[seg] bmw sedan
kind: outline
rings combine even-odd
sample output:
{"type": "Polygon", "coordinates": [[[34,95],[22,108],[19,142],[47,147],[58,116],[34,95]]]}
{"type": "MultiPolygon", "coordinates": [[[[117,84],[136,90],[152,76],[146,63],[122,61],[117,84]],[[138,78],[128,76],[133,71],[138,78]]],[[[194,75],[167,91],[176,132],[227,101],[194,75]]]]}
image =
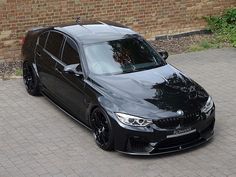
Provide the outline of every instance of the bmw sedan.
{"type": "Polygon", "coordinates": [[[92,131],[97,145],[104,150],[114,150],[128,154],[149,155],[178,151],[194,147],[208,141],[213,136],[215,119],[215,106],[212,99],[201,86],[166,61],[168,54],[165,50],[156,50],[142,37],[131,29],[116,23],[105,21],[94,21],[92,22],[78,22],[73,24],[58,26],[34,28],[27,33],[22,46],[23,66],[23,79],[27,90],[30,95],[44,95],[70,116],[92,131]]]}

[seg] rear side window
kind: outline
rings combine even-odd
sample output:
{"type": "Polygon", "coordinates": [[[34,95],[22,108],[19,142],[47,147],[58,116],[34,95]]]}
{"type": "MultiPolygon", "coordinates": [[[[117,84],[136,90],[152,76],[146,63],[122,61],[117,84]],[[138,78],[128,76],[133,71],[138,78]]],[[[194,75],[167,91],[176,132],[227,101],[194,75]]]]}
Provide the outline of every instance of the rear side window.
{"type": "Polygon", "coordinates": [[[44,32],[46,33],[41,34],[39,38],[39,45],[44,48],[45,44],[46,41],[48,36],[49,32],[44,32]]]}
{"type": "Polygon", "coordinates": [[[67,65],[80,63],[80,60],[77,48],[77,46],[74,41],[69,38],[67,38],[64,48],[64,50],[62,56],[62,60],[66,65],[67,63],[67,65]]]}
{"type": "Polygon", "coordinates": [[[50,32],[50,34],[49,34],[46,46],[46,50],[56,57],[59,58],[60,58],[60,51],[63,39],[64,39],[64,36],[62,34],[55,32],[50,32]]]}

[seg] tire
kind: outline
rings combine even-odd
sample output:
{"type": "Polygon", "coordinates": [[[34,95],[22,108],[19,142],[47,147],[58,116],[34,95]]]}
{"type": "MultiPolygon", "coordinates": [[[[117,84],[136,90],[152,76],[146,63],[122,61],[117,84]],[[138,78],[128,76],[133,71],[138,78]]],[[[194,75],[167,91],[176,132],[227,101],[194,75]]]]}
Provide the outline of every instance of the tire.
{"type": "Polygon", "coordinates": [[[35,96],[39,96],[41,95],[40,88],[40,83],[38,78],[34,70],[32,65],[28,62],[24,62],[23,65],[23,80],[27,91],[30,95],[35,96]]]}
{"type": "Polygon", "coordinates": [[[96,144],[102,149],[108,151],[110,151],[114,149],[114,142],[113,131],[110,120],[106,112],[99,108],[95,108],[92,113],[90,117],[90,122],[93,133],[95,140],[96,144]]]}

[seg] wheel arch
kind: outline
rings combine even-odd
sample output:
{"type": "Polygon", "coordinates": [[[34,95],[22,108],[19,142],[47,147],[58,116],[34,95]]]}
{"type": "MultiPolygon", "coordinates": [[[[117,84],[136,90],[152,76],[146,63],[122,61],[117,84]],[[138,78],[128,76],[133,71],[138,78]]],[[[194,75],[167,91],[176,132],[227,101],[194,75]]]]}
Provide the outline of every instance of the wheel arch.
{"type": "Polygon", "coordinates": [[[88,122],[89,127],[91,128],[91,116],[93,112],[96,108],[100,108],[101,107],[97,104],[92,104],[88,110],[87,114],[88,122]]]}
{"type": "Polygon", "coordinates": [[[102,110],[108,117],[110,117],[109,114],[106,109],[101,106],[102,105],[96,104],[92,104],[88,110],[87,114],[88,122],[88,123],[91,128],[91,121],[90,123],[91,119],[91,115],[96,108],[98,108],[102,110]]]}
{"type": "Polygon", "coordinates": [[[39,76],[36,64],[34,61],[34,59],[24,59],[22,65],[24,65],[24,63],[27,63],[31,65],[32,67],[32,68],[36,74],[39,80],[39,76]]]}

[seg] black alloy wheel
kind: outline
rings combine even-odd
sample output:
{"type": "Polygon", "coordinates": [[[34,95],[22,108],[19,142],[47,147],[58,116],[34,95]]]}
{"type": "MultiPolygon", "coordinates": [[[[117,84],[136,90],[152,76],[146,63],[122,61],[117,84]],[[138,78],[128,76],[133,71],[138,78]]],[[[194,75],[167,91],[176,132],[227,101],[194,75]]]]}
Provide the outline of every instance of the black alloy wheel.
{"type": "Polygon", "coordinates": [[[23,79],[27,92],[31,95],[36,96],[40,95],[39,82],[39,81],[32,67],[28,62],[24,62],[23,65],[23,79]]]}
{"type": "Polygon", "coordinates": [[[94,108],[96,109],[92,112],[90,120],[92,131],[93,129],[93,134],[95,138],[95,140],[98,146],[104,150],[111,151],[109,150],[113,150],[113,133],[111,124],[109,119],[108,116],[105,111],[104,111],[99,108],[94,108]]]}

